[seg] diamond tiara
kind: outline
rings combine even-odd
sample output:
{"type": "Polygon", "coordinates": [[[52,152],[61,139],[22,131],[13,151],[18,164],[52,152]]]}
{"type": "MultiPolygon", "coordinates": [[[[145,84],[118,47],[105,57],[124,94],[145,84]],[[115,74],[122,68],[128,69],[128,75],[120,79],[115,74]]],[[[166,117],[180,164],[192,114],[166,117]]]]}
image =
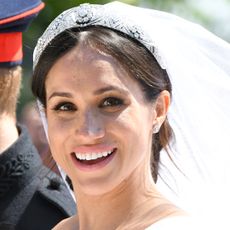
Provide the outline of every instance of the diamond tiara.
{"type": "Polygon", "coordinates": [[[118,14],[114,11],[104,5],[95,5],[86,3],[76,7],[72,8],[62,13],[51,23],[43,34],[38,41],[34,51],[33,62],[34,60],[34,69],[42,53],[46,47],[57,35],[70,28],[85,27],[93,25],[97,25],[113,29],[122,32],[126,34],[132,38],[137,40],[143,44],[155,57],[162,68],[165,69],[162,61],[158,53],[157,48],[153,46],[153,42],[150,38],[147,33],[142,30],[140,26],[137,25],[130,20],[126,15],[118,14]]]}

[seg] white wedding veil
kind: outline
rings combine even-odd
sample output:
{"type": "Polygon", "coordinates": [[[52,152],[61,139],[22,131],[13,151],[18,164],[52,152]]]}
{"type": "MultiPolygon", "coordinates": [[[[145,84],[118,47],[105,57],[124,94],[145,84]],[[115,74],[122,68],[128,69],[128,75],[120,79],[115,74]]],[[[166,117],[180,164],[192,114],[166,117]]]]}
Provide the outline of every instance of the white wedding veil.
{"type": "MultiPolygon", "coordinates": [[[[84,4],[64,12],[53,21],[39,40],[34,52],[34,68],[37,63],[41,54],[52,39],[67,28],[76,27],[83,27],[89,25],[100,25],[121,31],[138,40],[148,48],[156,58],[162,68],[165,68],[172,83],[172,103],[169,111],[168,118],[175,134],[175,140],[171,142],[170,156],[162,149],[160,159],[159,177],[157,183],[159,190],[167,197],[178,205],[199,218],[206,219],[219,229],[230,229],[228,222],[228,208],[230,204],[230,89],[230,45],[200,26],[168,13],[136,7],[117,2],[102,5],[94,5],[84,4]]],[[[45,117],[41,109],[44,124],[47,130],[45,117]]]]}

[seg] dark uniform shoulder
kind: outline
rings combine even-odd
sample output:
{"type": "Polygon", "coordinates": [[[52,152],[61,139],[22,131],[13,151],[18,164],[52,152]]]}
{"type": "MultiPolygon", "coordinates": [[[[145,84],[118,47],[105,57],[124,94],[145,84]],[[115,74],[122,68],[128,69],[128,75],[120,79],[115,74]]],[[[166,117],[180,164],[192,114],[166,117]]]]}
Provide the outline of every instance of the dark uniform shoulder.
{"type": "Polygon", "coordinates": [[[0,229],[3,230],[9,229],[26,230],[49,230],[63,219],[75,214],[75,203],[70,194],[62,178],[43,165],[42,164],[39,154],[33,145],[27,131],[24,127],[20,127],[20,135],[17,141],[0,155],[0,229]]]}
{"type": "Polygon", "coordinates": [[[62,178],[51,171],[44,166],[40,175],[42,178],[41,182],[36,192],[35,192],[22,217],[21,217],[16,229],[19,230],[32,230],[30,229],[37,230],[49,230],[53,227],[59,222],[63,219],[73,215],[76,213],[76,206],[74,201],[67,187],[62,178]]]}
{"type": "Polygon", "coordinates": [[[46,174],[43,179],[38,191],[45,199],[47,199],[53,203],[58,207],[65,213],[69,216],[74,215],[76,212],[75,203],[72,196],[71,197],[70,191],[67,187],[66,183],[64,181],[60,176],[46,168],[47,173],[46,174]]]}

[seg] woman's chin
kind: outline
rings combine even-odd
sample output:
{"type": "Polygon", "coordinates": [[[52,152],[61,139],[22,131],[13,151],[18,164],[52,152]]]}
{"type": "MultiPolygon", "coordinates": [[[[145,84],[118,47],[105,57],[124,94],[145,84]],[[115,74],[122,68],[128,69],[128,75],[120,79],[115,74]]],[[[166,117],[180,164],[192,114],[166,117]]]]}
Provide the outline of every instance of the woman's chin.
{"type": "Polygon", "coordinates": [[[112,193],[118,185],[114,180],[112,181],[110,180],[109,182],[105,180],[103,182],[101,178],[100,180],[88,181],[84,181],[84,183],[81,183],[76,186],[76,196],[79,193],[83,194],[87,196],[93,196],[97,197],[99,196],[103,196],[106,194],[112,193]]]}

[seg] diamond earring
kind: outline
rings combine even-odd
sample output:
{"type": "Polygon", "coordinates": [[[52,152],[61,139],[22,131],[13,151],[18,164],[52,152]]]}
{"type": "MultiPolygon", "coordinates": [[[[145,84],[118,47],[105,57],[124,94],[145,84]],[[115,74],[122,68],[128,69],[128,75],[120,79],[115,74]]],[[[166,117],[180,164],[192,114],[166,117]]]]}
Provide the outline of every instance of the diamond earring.
{"type": "Polygon", "coordinates": [[[161,125],[160,124],[156,124],[153,128],[153,134],[155,134],[159,132],[161,125]]]}

